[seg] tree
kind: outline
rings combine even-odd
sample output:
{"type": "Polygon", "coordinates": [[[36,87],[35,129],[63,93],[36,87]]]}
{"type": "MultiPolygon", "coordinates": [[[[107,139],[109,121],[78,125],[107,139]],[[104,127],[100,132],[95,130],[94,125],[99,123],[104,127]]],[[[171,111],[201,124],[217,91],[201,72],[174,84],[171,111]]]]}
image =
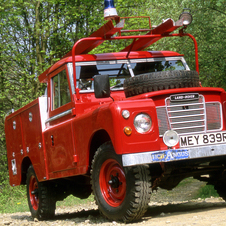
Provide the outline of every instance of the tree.
{"type": "MultiPolygon", "coordinates": [[[[198,1],[194,0],[190,1],[186,0],[184,1],[169,1],[165,4],[154,1],[156,4],[153,11],[155,11],[155,17],[157,16],[156,12],[160,10],[160,18],[164,18],[162,13],[167,11],[165,18],[172,17],[176,21],[178,18],[174,16],[182,11],[183,8],[190,8],[193,18],[192,24],[187,27],[186,32],[191,33],[196,39],[198,43],[200,72],[200,78],[203,86],[210,86],[226,88],[225,70],[226,66],[225,56],[226,46],[225,34],[226,30],[226,4],[225,0],[202,0],[198,1]],[[171,11],[171,16],[169,15],[168,11],[171,11]]],[[[185,57],[192,70],[195,70],[194,53],[194,45],[191,39],[183,37],[183,38],[163,40],[159,41],[150,48],[155,50],[166,49],[176,51],[186,55],[185,57]]]]}
{"type": "Polygon", "coordinates": [[[226,2],[223,0],[213,0],[203,1],[196,2],[198,1],[193,1],[196,8],[195,14],[197,18],[198,23],[196,22],[197,27],[195,33],[198,37],[200,53],[200,67],[201,71],[200,75],[204,86],[210,86],[221,87],[226,89],[226,81],[225,77],[226,69],[226,55],[225,57],[226,45],[225,35],[226,33],[226,2]]]}

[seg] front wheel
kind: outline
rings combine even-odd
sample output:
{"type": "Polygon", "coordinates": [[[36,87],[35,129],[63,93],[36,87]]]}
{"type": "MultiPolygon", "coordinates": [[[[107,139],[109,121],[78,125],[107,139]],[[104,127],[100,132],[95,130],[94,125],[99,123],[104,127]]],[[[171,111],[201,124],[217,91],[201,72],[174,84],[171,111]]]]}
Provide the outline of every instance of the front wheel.
{"type": "Polygon", "coordinates": [[[28,203],[31,214],[33,218],[36,218],[40,220],[49,219],[53,217],[55,213],[56,204],[55,200],[52,195],[53,192],[49,183],[47,182],[39,182],[36,176],[33,166],[29,166],[27,173],[27,178],[26,182],[27,186],[27,193],[28,203]]]}
{"type": "Polygon", "coordinates": [[[140,219],[144,214],[147,210],[150,199],[151,187],[149,175],[149,171],[147,166],[143,166],[129,167],[125,168],[122,166],[121,157],[115,154],[115,151],[110,141],[100,146],[96,153],[92,162],[91,175],[91,179],[92,187],[95,199],[100,211],[109,219],[118,221],[129,222],[140,219]]]}

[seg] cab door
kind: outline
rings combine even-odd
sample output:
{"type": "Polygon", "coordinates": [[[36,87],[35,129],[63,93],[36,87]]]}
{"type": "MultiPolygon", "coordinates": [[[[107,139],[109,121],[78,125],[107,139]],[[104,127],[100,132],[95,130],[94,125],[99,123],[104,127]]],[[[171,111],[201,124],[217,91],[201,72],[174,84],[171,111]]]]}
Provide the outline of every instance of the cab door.
{"type": "Polygon", "coordinates": [[[49,117],[47,121],[47,129],[44,134],[45,138],[47,161],[50,178],[55,178],[63,176],[69,176],[71,172],[70,171],[76,168],[75,159],[76,154],[74,140],[72,130],[72,120],[74,116],[72,114],[73,103],[72,98],[72,94],[70,82],[66,65],[60,68],[50,75],[49,78],[49,117]]]}

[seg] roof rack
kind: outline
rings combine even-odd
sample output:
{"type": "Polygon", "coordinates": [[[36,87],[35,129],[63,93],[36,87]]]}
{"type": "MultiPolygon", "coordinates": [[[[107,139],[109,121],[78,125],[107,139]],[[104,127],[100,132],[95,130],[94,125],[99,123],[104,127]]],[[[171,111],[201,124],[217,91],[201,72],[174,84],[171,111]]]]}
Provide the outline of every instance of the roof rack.
{"type": "MultiPolygon", "coordinates": [[[[149,46],[156,42],[162,38],[167,37],[173,37],[177,36],[181,37],[186,36],[190,37],[193,40],[195,48],[196,65],[196,69],[199,74],[198,57],[198,48],[197,43],[194,37],[190,34],[183,32],[187,28],[183,24],[183,20],[179,19],[176,23],[171,18],[164,20],[161,24],[156,27],[152,29],[151,26],[151,22],[150,17],[144,17],[130,17],[118,18],[116,22],[117,23],[114,27],[112,20],[110,20],[96,31],[89,36],[90,37],[83,38],[79,40],[73,45],[72,50],[62,57],[62,59],[67,57],[72,56],[73,68],[73,72],[75,75],[75,55],[86,54],[100,45],[107,40],[133,39],[133,42],[119,52],[128,52],[127,55],[128,58],[131,51],[139,51],[143,50],[149,46]],[[131,18],[148,18],[149,22],[149,29],[123,30],[125,24],[125,20],[131,18]],[[134,32],[148,32],[143,35],[137,34],[139,35],[127,35],[123,36],[122,33],[131,33],[134,32]],[[176,33],[170,34],[174,31],[179,28],[181,28],[179,32],[180,33],[176,33]],[[116,32],[118,35],[116,36],[116,32]]],[[[39,76],[39,82],[46,82],[47,76],[49,71],[50,71],[51,66],[39,76]]]]}

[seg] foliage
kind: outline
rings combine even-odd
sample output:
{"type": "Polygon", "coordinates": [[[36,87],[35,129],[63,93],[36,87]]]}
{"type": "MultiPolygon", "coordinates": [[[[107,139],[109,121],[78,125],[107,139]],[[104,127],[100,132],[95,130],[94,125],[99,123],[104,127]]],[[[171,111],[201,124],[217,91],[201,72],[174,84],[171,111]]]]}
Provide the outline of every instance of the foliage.
{"type": "Polygon", "coordinates": [[[0,213],[7,213],[20,212],[29,211],[29,210],[26,197],[26,188],[25,186],[11,187],[8,182],[7,180],[1,183],[0,184],[0,213]]]}
{"type": "MultiPolygon", "coordinates": [[[[26,186],[22,186],[12,187],[8,184],[7,180],[0,185],[0,208],[0,213],[8,213],[21,212],[25,212],[29,211],[28,203],[26,193],[26,186]],[[1,186],[1,185],[5,185],[3,186],[1,186]]],[[[82,204],[86,204],[94,201],[94,197],[91,195],[89,198],[85,199],[80,199],[71,195],[62,201],[58,201],[56,206],[58,207],[67,206],[73,206],[82,204]]]]}
{"type": "Polygon", "coordinates": [[[69,196],[65,199],[62,201],[58,201],[56,205],[57,207],[62,206],[73,206],[82,204],[86,204],[89,203],[94,202],[94,196],[92,195],[90,196],[86,199],[81,199],[77,198],[72,195],[69,196]]]}
{"type": "Polygon", "coordinates": [[[194,197],[197,198],[201,198],[203,199],[213,197],[219,197],[219,195],[216,190],[215,190],[213,185],[206,185],[202,187],[201,187],[198,192],[196,196],[194,197]]]}
{"type": "MultiPolygon", "coordinates": [[[[193,23],[187,27],[186,32],[191,33],[196,39],[198,43],[199,53],[200,78],[203,86],[208,86],[221,87],[226,89],[226,81],[225,77],[226,69],[226,58],[225,54],[226,46],[226,41],[224,37],[226,30],[226,2],[223,0],[205,0],[197,1],[195,0],[191,1],[183,0],[180,4],[170,5],[166,6],[171,9],[172,15],[176,15],[182,8],[190,8],[193,18],[193,23]]],[[[192,70],[195,70],[194,53],[194,46],[192,40],[188,38],[179,38],[181,39],[167,40],[162,40],[155,44],[152,48],[157,49],[167,49],[179,52],[185,54],[185,57],[192,70]]],[[[168,4],[172,3],[172,1],[168,1],[167,5],[168,4]]],[[[163,9],[161,12],[165,12],[163,9]]],[[[168,13],[166,17],[168,19],[168,13]]],[[[162,4],[157,4],[160,6],[162,4]]]]}
{"type": "Polygon", "coordinates": [[[194,1],[197,9],[195,14],[199,20],[199,24],[196,23],[197,28],[194,35],[198,34],[198,41],[201,45],[200,46],[200,60],[201,78],[204,86],[209,86],[222,87],[226,90],[226,82],[225,78],[226,70],[226,57],[224,53],[226,49],[226,42],[225,38],[226,28],[226,2],[221,0],[211,0],[207,1],[194,1]],[[204,20],[200,18],[205,18],[204,20]]]}

